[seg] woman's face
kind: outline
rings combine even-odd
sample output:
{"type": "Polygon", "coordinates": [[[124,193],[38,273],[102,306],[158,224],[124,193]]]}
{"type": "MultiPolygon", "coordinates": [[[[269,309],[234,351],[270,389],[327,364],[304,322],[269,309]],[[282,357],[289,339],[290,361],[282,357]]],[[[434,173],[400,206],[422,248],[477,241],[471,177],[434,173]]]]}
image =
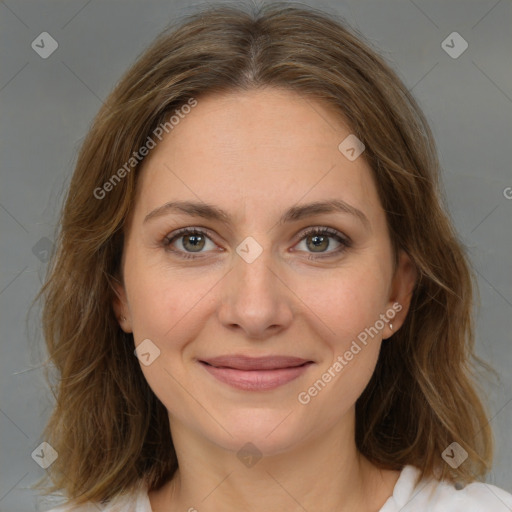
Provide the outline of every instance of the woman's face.
{"type": "Polygon", "coordinates": [[[133,333],[143,373],[153,391],[168,410],[172,429],[184,429],[225,448],[237,451],[249,441],[265,454],[278,453],[327,432],[343,421],[352,421],[355,402],[365,388],[375,368],[381,342],[399,328],[405,316],[416,274],[404,253],[394,273],[391,244],[385,217],[369,167],[350,139],[338,147],[352,132],[324,105],[283,90],[269,89],[201,97],[196,105],[149,154],[140,177],[135,205],[127,225],[122,267],[124,282],[115,305],[123,330],[133,333]],[[183,228],[195,228],[203,233],[176,233],[183,228]],[[325,204],[320,208],[306,208],[313,203],[325,204]],[[318,228],[318,233],[306,233],[311,228],[318,228]]]}

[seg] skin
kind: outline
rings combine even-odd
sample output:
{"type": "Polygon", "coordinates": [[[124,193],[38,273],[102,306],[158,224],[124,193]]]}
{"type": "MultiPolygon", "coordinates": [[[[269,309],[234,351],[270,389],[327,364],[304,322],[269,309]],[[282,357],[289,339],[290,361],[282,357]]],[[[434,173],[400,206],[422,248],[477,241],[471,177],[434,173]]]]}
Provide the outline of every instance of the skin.
{"type": "Polygon", "coordinates": [[[140,366],[151,388],[167,409],[180,469],[169,483],[148,495],[154,512],[196,509],[200,512],[298,510],[378,511],[392,492],[400,472],[380,470],[358,452],[355,445],[355,403],[373,374],[382,342],[400,328],[406,316],[417,272],[406,254],[401,252],[396,270],[385,217],[369,167],[362,156],[350,162],[337,147],[351,131],[325,104],[282,90],[272,88],[199,97],[197,106],[149,153],[140,176],[135,204],[127,223],[122,265],[123,283],[119,285],[114,307],[123,330],[133,333],[136,346],[148,338],[161,352],[149,366],[140,366]],[[217,381],[197,360],[233,353],[251,356],[290,355],[315,361],[302,376],[272,391],[242,391],[217,381]],[[387,324],[306,406],[298,402],[298,394],[311,386],[364,329],[370,327],[397,302],[403,307],[392,320],[393,332],[387,324]],[[339,198],[362,211],[368,220],[368,227],[350,213],[323,213],[280,225],[278,219],[289,206],[339,198]],[[230,216],[230,224],[172,211],[143,223],[146,215],[167,202],[179,200],[203,201],[223,208],[230,216]],[[195,252],[186,235],[173,241],[175,251],[201,256],[195,260],[181,258],[163,243],[165,237],[184,227],[202,227],[214,234],[195,252]],[[352,245],[339,253],[335,237],[316,250],[311,238],[300,235],[307,227],[332,227],[352,240],[352,245]],[[247,263],[235,250],[248,235],[254,238],[264,250],[252,263],[247,263]],[[249,441],[263,456],[252,468],[243,464],[236,453],[249,441]]]}

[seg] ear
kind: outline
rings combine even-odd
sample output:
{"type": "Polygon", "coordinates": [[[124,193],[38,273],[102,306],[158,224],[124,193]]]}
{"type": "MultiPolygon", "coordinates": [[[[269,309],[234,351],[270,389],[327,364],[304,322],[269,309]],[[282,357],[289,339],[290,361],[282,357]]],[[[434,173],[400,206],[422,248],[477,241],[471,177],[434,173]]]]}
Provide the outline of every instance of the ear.
{"type": "Polygon", "coordinates": [[[115,294],[112,305],[116,317],[119,324],[123,331],[127,333],[131,333],[132,331],[130,310],[128,304],[125,288],[123,283],[117,279],[115,279],[112,284],[115,294]]]}
{"type": "Polygon", "coordinates": [[[390,297],[387,305],[388,311],[393,310],[396,314],[385,327],[383,334],[383,339],[387,339],[400,329],[404,322],[407,315],[417,279],[418,273],[417,269],[409,256],[405,251],[400,250],[398,264],[392,280],[390,297]],[[389,328],[392,323],[393,329],[389,328]]]}

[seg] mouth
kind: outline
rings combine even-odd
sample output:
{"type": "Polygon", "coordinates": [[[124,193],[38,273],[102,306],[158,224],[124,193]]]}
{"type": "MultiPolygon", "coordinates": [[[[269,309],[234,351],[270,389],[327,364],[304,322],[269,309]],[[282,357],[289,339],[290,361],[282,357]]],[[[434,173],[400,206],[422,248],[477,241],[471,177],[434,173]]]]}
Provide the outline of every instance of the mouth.
{"type": "Polygon", "coordinates": [[[208,373],[220,381],[238,389],[249,391],[258,391],[271,390],[290,382],[302,375],[315,363],[310,360],[289,356],[274,356],[254,358],[240,355],[228,355],[198,361],[208,373]]]}

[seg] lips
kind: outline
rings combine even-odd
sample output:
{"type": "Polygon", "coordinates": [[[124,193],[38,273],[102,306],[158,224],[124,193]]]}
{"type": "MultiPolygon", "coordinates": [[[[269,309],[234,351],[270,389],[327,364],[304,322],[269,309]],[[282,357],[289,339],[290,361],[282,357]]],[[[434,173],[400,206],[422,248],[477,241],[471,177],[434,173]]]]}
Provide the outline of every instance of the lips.
{"type": "Polygon", "coordinates": [[[292,368],[304,365],[305,363],[312,362],[301,358],[289,356],[278,356],[260,357],[254,358],[241,355],[228,355],[224,356],[220,356],[200,361],[218,368],[229,368],[237,370],[251,371],[262,370],[272,370],[288,368],[292,368]]]}
{"type": "Polygon", "coordinates": [[[217,380],[234,388],[245,391],[268,391],[284,385],[303,375],[314,362],[306,359],[288,356],[274,356],[254,358],[240,355],[228,355],[198,361],[205,370],[217,380]]]}

